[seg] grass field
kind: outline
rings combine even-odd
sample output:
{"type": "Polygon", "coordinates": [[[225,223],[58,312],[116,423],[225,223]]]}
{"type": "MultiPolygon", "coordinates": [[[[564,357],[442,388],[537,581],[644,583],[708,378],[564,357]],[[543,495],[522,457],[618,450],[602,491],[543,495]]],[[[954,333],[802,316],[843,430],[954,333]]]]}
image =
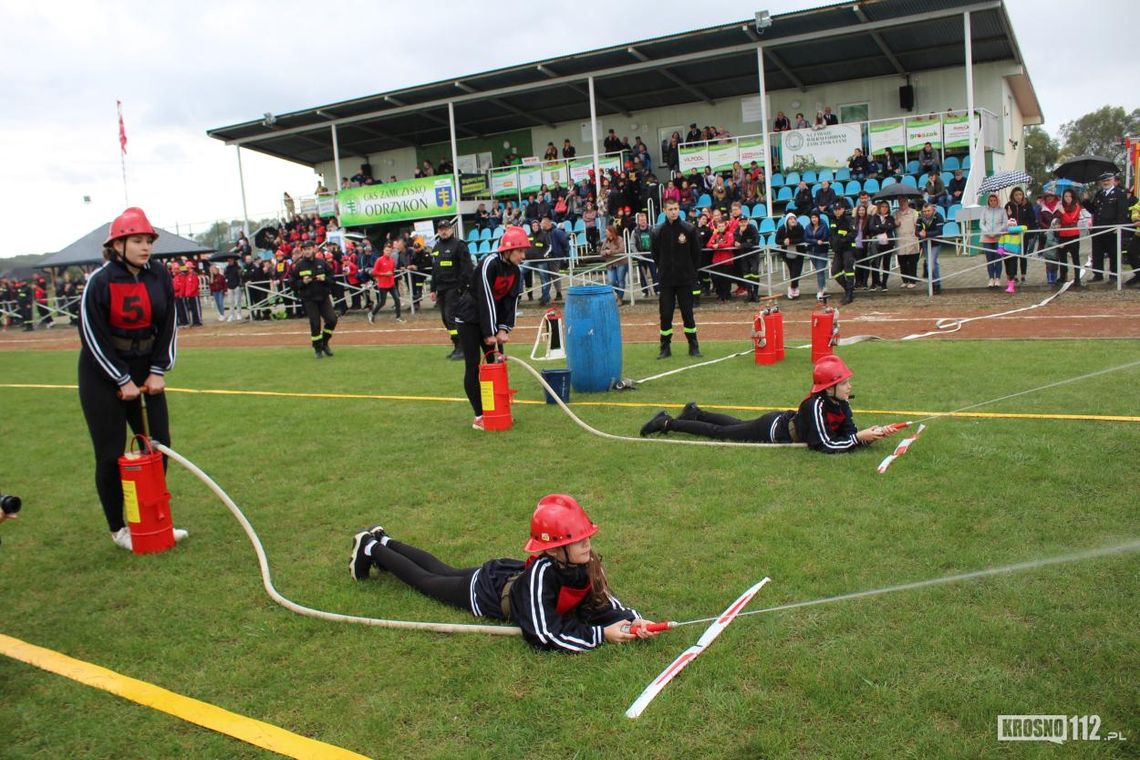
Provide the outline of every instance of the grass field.
{"type": "MultiPolygon", "coordinates": [[[[622,713],[651,679],[702,632],[704,625],[685,626],[646,642],[575,656],[532,652],[517,638],[387,630],[303,618],[271,603],[261,587],[253,552],[236,522],[206,487],[174,464],[169,475],[176,525],[191,529],[190,540],[167,554],[137,558],[112,546],[93,490],[91,449],[74,390],[0,388],[0,490],[25,499],[20,520],[0,525],[0,632],[317,739],[375,757],[727,757],[859,757],[1136,756],[1140,740],[1138,589],[1140,556],[1127,554],[925,589],[740,618],[634,722],[622,713]],[[996,742],[998,714],[1099,714],[1102,735],[1119,730],[1129,740],[1056,746],[996,742]]],[[[304,349],[185,350],[169,379],[175,449],[202,467],[236,500],[262,537],[279,591],[297,602],[329,611],[409,620],[473,622],[386,577],[357,584],[346,573],[351,535],[374,522],[460,566],[520,553],[534,501],[550,491],[575,494],[602,529],[595,539],[618,597],[653,619],[686,620],[714,615],[764,574],[773,578],[749,609],[888,586],[1136,540],[1140,535],[1135,475],[1140,423],[976,417],[935,420],[919,442],[882,477],[874,469],[894,443],[833,458],[801,450],[665,446],[602,440],[587,434],[551,405],[518,405],[510,433],[475,433],[460,388],[461,365],[442,360],[442,347],[346,347],[319,363],[304,349]],[[185,393],[178,388],[451,397],[448,401],[309,398],[185,393]]],[[[1135,341],[861,343],[842,350],[856,374],[856,420],[862,427],[948,410],[1140,359],[1135,341]]],[[[267,757],[260,749],[9,659],[0,657],[0,757],[267,757]]],[[[760,369],[744,357],[650,383],[633,393],[575,397],[577,413],[599,429],[631,435],[659,408],[695,399],[706,405],[794,408],[804,396],[810,373],[806,351],[791,351],[785,363],[760,369]]],[[[997,403],[978,412],[1132,415],[1140,370],[1133,368],[997,403]]],[[[74,384],[76,356],[69,351],[0,354],[0,383],[74,384]]],[[[638,378],[660,370],[653,346],[628,346],[624,374],[638,378]]],[[[512,368],[520,400],[542,398],[530,376],[512,368]]],[[[711,358],[740,348],[714,342],[703,348],[711,358]]]]}

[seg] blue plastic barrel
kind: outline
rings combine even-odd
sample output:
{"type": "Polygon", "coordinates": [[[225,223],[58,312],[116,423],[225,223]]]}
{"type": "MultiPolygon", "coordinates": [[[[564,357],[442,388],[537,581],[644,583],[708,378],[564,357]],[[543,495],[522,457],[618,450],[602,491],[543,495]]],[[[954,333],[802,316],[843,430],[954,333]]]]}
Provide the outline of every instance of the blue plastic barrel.
{"type": "Polygon", "coordinates": [[[622,357],[621,329],[614,290],[609,285],[582,285],[568,288],[565,306],[567,364],[571,372],[572,389],[578,392],[597,392],[609,390],[615,382],[621,379],[622,357]]]}
{"type": "MultiPolygon", "coordinates": [[[[558,397],[565,403],[570,403],[571,379],[571,371],[567,369],[543,369],[541,372],[542,377],[550,386],[558,397]]],[[[544,388],[544,396],[547,404],[556,404],[556,401],[549,391],[544,388]]]]}

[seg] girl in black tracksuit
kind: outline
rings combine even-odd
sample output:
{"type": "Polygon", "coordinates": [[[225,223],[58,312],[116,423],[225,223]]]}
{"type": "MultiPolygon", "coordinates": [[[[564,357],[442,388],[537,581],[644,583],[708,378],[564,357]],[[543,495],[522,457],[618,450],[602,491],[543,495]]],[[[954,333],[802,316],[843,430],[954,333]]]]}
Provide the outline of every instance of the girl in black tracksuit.
{"type": "Polygon", "coordinates": [[[532,554],[524,561],[508,558],[490,560],[477,567],[453,568],[425,551],[393,539],[379,526],[355,535],[349,573],[357,580],[367,580],[373,566],[390,573],[422,593],[478,617],[511,622],[519,626],[527,642],[538,649],[574,653],[592,650],[604,643],[621,643],[654,635],[646,631],[630,631],[627,626],[649,624],[636,611],[626,607],[610,592],[599,557],[590,547],[590,537],[597,529],[572,497],[556,494],[542,498],[532,518],[531,538],[525,549],[532,554]],[[552,521],[543,517],[552,512],[557,513],[552,521]],[[558,524],[571,529],[558,533],[558,524]]]}
{"type": "Polygon", "coordinates": [[[139,391],[149,394],[147,408],[151,439],[169,446],[170,434],[164,376],[175,365],[177,336],[173,286],[167,267],[149,260],[150,245],[157,236],[140,209],[129,209],[112,223],[111,234],[104,247],[105,264],[91,276],[84,289],[79,313],[79,331],[82,344],[78,365],[79,398],[94,446],[96,487],[109,529],[118,544],[129,549],[129,542],[124,538],[123,495],[117,460],[123,449],[125,425],[136,433],[143,433],[139,391]],[[144,256],[140,239],[147,239],[144,256]]]}

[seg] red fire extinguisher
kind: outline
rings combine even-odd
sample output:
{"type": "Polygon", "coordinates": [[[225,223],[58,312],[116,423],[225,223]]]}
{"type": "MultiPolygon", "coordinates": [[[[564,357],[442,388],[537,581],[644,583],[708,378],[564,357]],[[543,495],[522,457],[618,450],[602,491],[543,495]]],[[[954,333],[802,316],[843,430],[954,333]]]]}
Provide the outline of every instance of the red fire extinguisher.
{"type": "Polygon", "coordinates": [[[162,454],[155,449],[149,437],[149,428],[144,394],[140,395],[144,433],[131,438],[123,455],[119,457],[118,462],[124,497],[124,515],[130,531],[132,551],[136,554],[158,553],[172,548],[175,544],[170,507],[170,494],[167,488],[162,454]]]}
{"type": "Polygon", "coordinates": [[[785,353],[784,349],[783,316],[778,306],[774,304],[765,308],[755,315],[754,322],[753,336],[755,349],[755,364],[773,364],[784,359],[785,353]]]}
{"type": "Polygon", "coordinates": [[[499,350],[488,352],[484,357],[485,361],[479,366],[479,380],[483,409],[483,422],[484,430],[500,431],[511,429],[513,422],[511,411],[512,396],[518,391],[510,388],[505,355],[499,350]]]}
{"type": "Polygon", "coordinates": [[[838,310],[833,307],[828,306],[825,299],[820,301],[812,312],[811,329],[811,357],[813,365],[822,357],[833,353],[832,348],[838,344],[839,338],[839,325],[838,310]]]}

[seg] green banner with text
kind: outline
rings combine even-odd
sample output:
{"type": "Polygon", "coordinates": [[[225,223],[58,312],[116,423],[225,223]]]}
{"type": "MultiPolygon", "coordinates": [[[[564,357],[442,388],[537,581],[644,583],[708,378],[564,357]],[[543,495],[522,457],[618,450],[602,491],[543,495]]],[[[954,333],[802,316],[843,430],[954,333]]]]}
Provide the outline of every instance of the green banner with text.
{"type": "Polygon", "coordinates": [[[453,175],[442,175],[341,190],[337,194],[337,198],[342,226],[360,226],[455,215],[458,211],[453,175]]]}

